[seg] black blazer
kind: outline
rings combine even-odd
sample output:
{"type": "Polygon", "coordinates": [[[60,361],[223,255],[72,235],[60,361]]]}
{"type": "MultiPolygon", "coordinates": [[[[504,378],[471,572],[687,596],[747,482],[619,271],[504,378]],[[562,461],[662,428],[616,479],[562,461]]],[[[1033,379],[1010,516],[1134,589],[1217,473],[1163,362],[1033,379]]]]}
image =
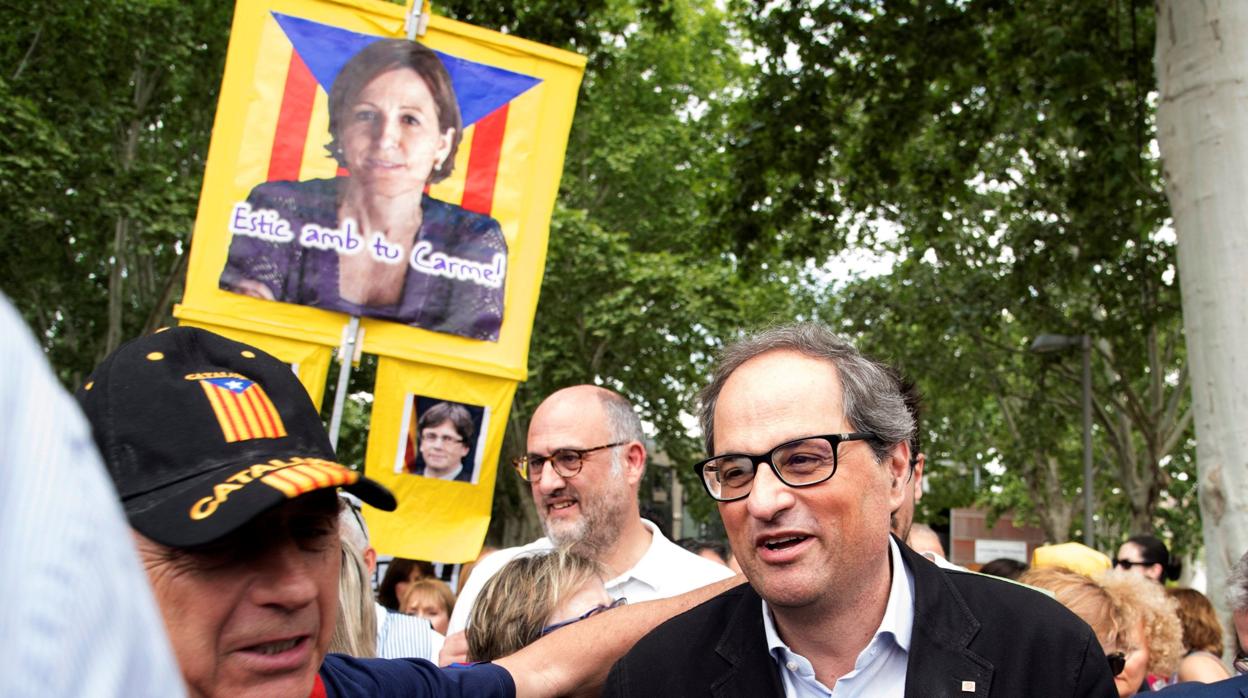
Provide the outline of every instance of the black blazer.
{"type": "MultiPolygon", "coordinates": [[[[905,696],[917,698],[1022,697],[1052,698],[1117,697],[1105,655],[1091,629],[1083,621],[1045,594],[1007,581],[973,573],[943,570],[901,544],[902,557],[915,578],[915,620],[908,659],[905,696]]],[[[666,622],[646,636],[612,668],[603,694],[607,696],[708,696],[716,698],[784,696],[777,666],[766,647],[759,595],[747,584],[734,588],[666,622]]]]}

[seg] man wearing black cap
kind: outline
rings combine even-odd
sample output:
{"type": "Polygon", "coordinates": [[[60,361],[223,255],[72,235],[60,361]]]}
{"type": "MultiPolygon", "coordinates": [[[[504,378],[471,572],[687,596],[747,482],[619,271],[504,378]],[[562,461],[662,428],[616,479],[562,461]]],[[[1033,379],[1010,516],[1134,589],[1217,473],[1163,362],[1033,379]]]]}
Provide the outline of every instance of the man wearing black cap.
{"type": "Polygon", "coordinates": [[[338,463],[315,408],[288,366],[263,352],[199,329],[175,328],[121,346],[94,371],[78,395],[123,504],[185,680],[192,695],[321,696],[370,695],[449,696],[551,695],[601,683],[611,662],[650,626],[716,593],[714,588],[669,601],[614,611],[544,639],[542,644],[494,664],[442,671],[422,660],[361,660],[326,654],[335,621],[339,559],[336,488],[341,487],[377,509],[394,510],[396,501],[385,488],[338,463]]]}

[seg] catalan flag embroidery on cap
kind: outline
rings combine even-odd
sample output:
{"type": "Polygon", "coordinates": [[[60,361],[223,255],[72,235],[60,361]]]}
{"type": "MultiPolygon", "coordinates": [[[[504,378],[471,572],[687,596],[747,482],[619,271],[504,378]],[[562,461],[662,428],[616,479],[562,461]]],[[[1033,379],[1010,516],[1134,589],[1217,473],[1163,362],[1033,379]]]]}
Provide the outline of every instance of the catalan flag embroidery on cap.
{"type": "Polygon", "coordinates": [[[353,484],[359,479],[359,474],[340,465],[319,459],[295,459],[291,465],[261,477],[261,482],[280,491],[290,499],[312,491],[333,486],[341,486],[353,484]]]}
{"type": "Polygon", "coordinates": [[[198,380],[219,422],[226,442],[234,442],[262,438],[276,438],[285,437],[287,433],[277,410],[261,386],[241,375],[207,378],[198,380]]]}

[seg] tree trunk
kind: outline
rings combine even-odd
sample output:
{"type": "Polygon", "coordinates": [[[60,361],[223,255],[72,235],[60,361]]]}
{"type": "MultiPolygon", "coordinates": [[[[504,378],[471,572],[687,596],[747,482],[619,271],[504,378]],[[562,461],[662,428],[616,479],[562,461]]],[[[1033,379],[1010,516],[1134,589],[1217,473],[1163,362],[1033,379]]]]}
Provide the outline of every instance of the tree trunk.
{"type": "Polygon", "coordinates": [[[1177,235],[1178,260],[1197,437],[1198,480],[1211,600],[1218,606],[1229,629],[1223,592],[1229,568],[1248,548],[1248,416],[1248,360],[1244,360],[1243,347],[1248,344],[1248,289],[1243,277],[1243,263],[1248,254],[1248,118],[1243,105],[1248,104],[1248,34],[1248,4],[1238,0],[1158,0],[1156,65],[1159,83],[1158,138],[1165,167],[1164,177],[1177,235]]]}
{"type": "MultiPolygon", "coordinates": [[[[127,248],[129,244],[131,221],[129,214],[120,212],[115,223],[112,267],[110,271],[105,355],[111,354],[120,344],[123,339],[123,312],[125,300],[124,285],[128,271],[127,248]]],[[[144,57],[141,53],[136,59],[136,64],[132,75],[134,112],[122,135],[118,150],[119,169],[123,173],[129,173],[133,167],[137,156],[139,140],[144,124],[142,119],[157,84],[159,71],[154,74],[144,68],[144,57]]]]}

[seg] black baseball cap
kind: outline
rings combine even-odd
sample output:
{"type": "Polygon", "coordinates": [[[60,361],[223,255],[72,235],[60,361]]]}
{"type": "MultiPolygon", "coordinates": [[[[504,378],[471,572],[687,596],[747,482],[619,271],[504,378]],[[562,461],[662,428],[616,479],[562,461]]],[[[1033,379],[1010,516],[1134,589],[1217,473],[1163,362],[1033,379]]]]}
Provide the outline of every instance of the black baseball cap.
{"type": "Polygon", "coordinates": [[[341,487],[377,509],[393,511],[397,504],[385,487],[338,463],[317,409],[290,367],[263,351],[199,328],[181,327],[161,331],[123,344],[97,367],[77,394],[132,527],[148,538],[170,547],[192,547],[217,541],[278,504],[310,492],[341,487]]]}

